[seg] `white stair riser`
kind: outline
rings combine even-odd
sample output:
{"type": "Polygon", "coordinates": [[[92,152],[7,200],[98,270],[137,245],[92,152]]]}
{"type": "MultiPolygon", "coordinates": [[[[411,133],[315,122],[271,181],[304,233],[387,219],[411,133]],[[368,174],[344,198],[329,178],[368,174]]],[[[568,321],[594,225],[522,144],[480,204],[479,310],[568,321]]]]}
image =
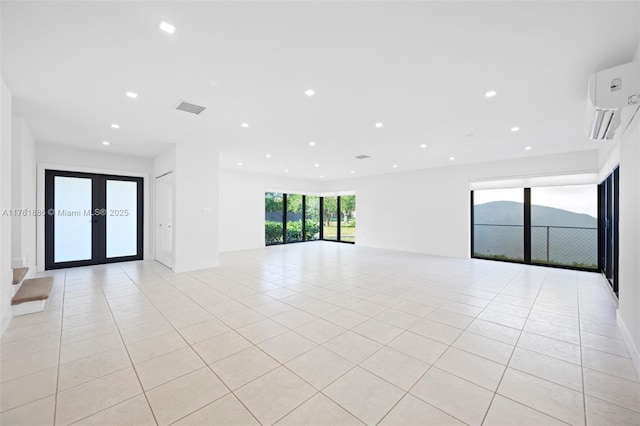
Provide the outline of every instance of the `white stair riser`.
{"type": "Polygon", "coordinates": [[[34,301],[26,302],[16,305],[12,305],[13,316],[16,316],[29,314],[43,311],[45,307],[47,300],[40,300],[38,301],[34,301]]]}

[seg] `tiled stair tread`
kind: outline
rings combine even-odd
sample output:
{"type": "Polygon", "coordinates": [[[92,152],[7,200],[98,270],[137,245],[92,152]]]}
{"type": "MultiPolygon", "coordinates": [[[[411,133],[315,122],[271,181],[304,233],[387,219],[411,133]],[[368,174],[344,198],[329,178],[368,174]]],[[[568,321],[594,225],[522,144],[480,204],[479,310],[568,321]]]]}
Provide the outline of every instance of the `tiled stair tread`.
{"type": "Polygon", "coordinates": [[[28,271],[28,267],[19,267],[21,268],[17,268],[13,269],[13,279],[12,284],[15,285],[19,284],[23,279],[28,271]]]}
{"type": "Polygon", "coordinates": [[[42,277],[38,278],[26,279],[12,300],[12,305],[16,305],[27,302],[44,300],[48,299],[52,289],[53,277],[42,277]]]}

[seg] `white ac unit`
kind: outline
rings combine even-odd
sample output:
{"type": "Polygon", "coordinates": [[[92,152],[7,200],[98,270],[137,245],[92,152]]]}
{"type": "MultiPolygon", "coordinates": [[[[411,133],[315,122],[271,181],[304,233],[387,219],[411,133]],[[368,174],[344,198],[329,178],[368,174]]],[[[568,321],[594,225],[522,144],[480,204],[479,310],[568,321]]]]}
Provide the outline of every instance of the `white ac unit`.
{"type": "Polygon", "coordinates": [[[589,79],[588,90],[587,114],[586,118],[588,137],[594,140],[612,140],[615,136],[623,133],[637,113],[640,106],[640,69],[639,62],[633,62],[605,70],[591,75],[589,79]]]}

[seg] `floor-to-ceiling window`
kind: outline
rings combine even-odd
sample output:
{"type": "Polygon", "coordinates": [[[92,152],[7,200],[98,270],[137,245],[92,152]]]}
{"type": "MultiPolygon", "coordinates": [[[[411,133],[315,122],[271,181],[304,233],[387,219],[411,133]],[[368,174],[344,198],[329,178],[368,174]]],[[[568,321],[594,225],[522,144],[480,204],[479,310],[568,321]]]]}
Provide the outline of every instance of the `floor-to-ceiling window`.
{"type": "Polygon", "coordinates": [[[597,187],[593,185],[574,185],[570,186],[560,186],[531,188],[531,263],[571,266],[590,269],[597,268],[598,255],[597,206],[597,187]]]}
{"type": "Polygon", "coordinates": [[[356,195],[331,196],[321,197],[323,196],[265,192],[265,245],[320,240],[325,240],[349,243],[355,243],[356,227],[356,195]]]}
{"type": "Polygon", "coordinates": [[[473,256],[503,260],[524,261],[524,194],[523,189],[510,189],[477,190],[472,192],[473,198],[473,256]]]}
{"type": "Polygon", "coordinates": [[[339,218],[340,232],[340,241],[347,242],[355,242],[356,219],[355,215],[356,211],[356,199],[355,195],[339,196],[340,206],[339,218]]]}
{"type": "Polygon", "coordinates": [[[305,241],[318,240],[320,237],[320,197],[307,195],[305,198],[305,241]]]}
{"type": "Polygon", "coordinates": [[[284,218],[283,203],[283,199],[284,195],[282,193],[268,192],[265,195],[265,241],[266,245],[283,243],[283,222],[284,218]]]}
{"type": "Polygon", "coordinates": [[[338,241],[338,222],[339,218],[338,207],[338,197],[336,196],[322,197],[323,221],[323,230],[322,239],[327,240],[331,240],[338,241]]]}
{"type": "Polygon", "coordinates": [[[286,194],[286,201],[287,205],[286,214],[286,242],[298,242],[303,241],[303,195],[295,194],[286,194]]]}
{"type": "Polygon", "coordinates": [[[598,198],[596,185],[568,185],[526,188],[478,190],[472,191],[472,253],[473,257],[593,270],[598,267],[598,198]]]}

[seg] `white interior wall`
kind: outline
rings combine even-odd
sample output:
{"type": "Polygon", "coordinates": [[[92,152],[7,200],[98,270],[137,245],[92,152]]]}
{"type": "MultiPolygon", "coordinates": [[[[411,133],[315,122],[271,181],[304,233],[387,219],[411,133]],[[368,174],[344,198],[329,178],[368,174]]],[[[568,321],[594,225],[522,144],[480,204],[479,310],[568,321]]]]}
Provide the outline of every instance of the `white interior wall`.
{"type": "MultiPolygon", "coordinates": [[[[600,166],[600,179],[604,179],[616,165],[620,164],[620,184],[619,255],[619,299],[618,322],[637,369],[640,373],[640,195],[640,117],[636,117],[626,132],[614,146],[606,146],[612,144],[606,143],[601,147],[600,166]]],[[[640,61],[640,44],[634,56],[635,61],[640,61]]],[[[640,28],[640,10],[637,22],[640,28]]]]}
{"type": "Polygon", "coordinates": [[[322,182],[293,179],[282,177],[220,169],[220,251],[222,252],[257,248],[264,247],[264,192],[279,192],[309,194],[316,194],[322,192],[322,182]]]}
{"type": "MultiPolygon", "coordinates": [[[[143,224],[144,246],[144,259],[152,259],[153,236],[150,232],[150,225],[153,219],[153,183],[151,178],[154,170],[154,159],[107,152],[108,148],[101,150],[89,150],[60,145],[37,143],[36,148],[37,174],[37,189],[36,200],[38,209],[44,209],[44,169],[53,169],[104,174],[124,175],[144,178],[143,188],[144,192],[144,217],[143,224]]],[[[37,247],[37,271],[44,271],[44,217],[40,216],[36,219],[37,247]]]]}
{"type": "MultiPolygon", "coordinates": [[[[12,122],[12,203],[13,209],[23,209],[32,210],[36,208],[36,165],[35,142],[23,118],[14,116],[12,122]]],[[[22,214],[12,217],[12,267],[25,266],[29,268],[29,275],[35,271],[36,255],[36,216],[31,214],[22,214]]]]}
{"type": "Polygon", "coordinates": [[[165,174],[174,171],[176,166],[176,149],[175,145],[170,148],[155,157],[153,161],[154,178],[165,174]]]}
{"type": "MultiPolygon", "coordinates": [[[[21,176],[22,146],[22,121],[13,115],[11,125],[11,155],[12,169],[11,184],[12,188],[11,197],[11,204],[13,209],[18,209],[22,207],[21,176]]],[[[12,268],[22,266],[22,241],[21,237],[22,221],[19,217],[14,217],[11,221],[12,232],[11,237],[11,264],[12,268]]]]}
{"type": "Polygon", "coordinates": [[[468,257],[470,253],[470,207],[469,182],[478,179],[494,179],[523,176],[534,176],[597,171],[597,150],[558,155],[535,157],[504,161],[447,167],[330,182],[324,189],[331,191],[355,190],[357,209],[357,233],[356,240],[359,245],[455,257],[468,257]]]}
{"type": "Polygon", "coordinates": [[[215,267],[219,265],[219,200],[218,196],[219,188],[219,160],[217,151],[209,148],[189,145],[176,145],[174,184],[175,188],[174,245],[174,272],[182,272],[215,267]]]}
{"type": "Polygon", "coordinates": [[[4,214],[5,210],[10,210],[12,206],[11,188],[12,172],[12,157],[11,153],[12,143],[12,96],[4,81],[0,79],[0,205],[0,329],[0,333],[4,332],[12,317],[11,300],[13,294],[11,264],[11,249],[12,241],[11,216],[4,214]]]}

